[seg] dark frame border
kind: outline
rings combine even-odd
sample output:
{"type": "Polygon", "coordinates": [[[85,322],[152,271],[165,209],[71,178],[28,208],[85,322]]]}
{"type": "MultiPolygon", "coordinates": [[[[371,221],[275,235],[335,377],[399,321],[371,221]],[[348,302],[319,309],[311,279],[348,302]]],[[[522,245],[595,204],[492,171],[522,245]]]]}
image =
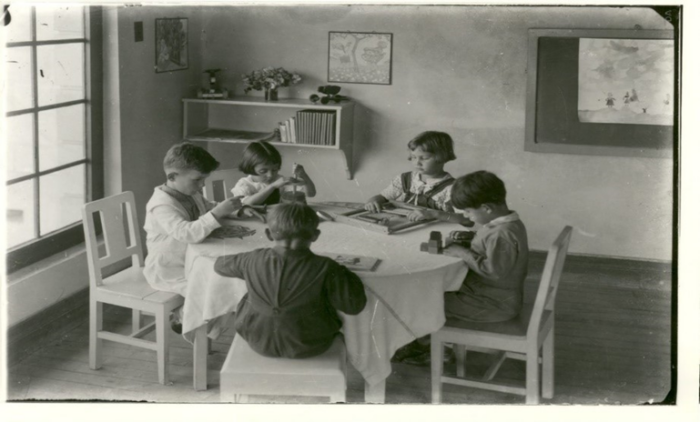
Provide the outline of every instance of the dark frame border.
{"type": "Polygon", "coordinates": [[[167,73],[177,71],[185,70],[189,69],[189,25],[188,18],[180,17],[173,18],[155,18],[154,39],[155,64],[154,67],[156,73],[167,73]],[[184,50],[186,55],[187,61],[187,65],[183,67],[175,69],[161,70],[158,69],[158,40],[159,36],[158,25],[158,21],[166,21],[169,20],[185,21],[185,28],[186,46],[184,50]]]}
{"type": "Polygon", "coordinates": [[[394,35],[393,33],[385,32],[372,32],[350,31],[329,31],[328,38],[327,77],[328,82],[340,83],[357,84],[380,85],[392,85],[393,71],[393,57],[394,35]],[[330,68],[331,38],[332,34],[357,34],[380,35],[388,35],[390,38],[389,55],[390,53],[389,62],[389,79],[388,83],[357,82],[342,81],[336,80],[331,80],[330,75],[330,68]]]}
{"type": "MultiPolygon", "coordinates": [[[[665,39],[674,40],[674,30],[610,30],[588,29],[529,29],[528,34],[528,56],[527,75],[525,151],[534,152],[591,155],[672,158],[672,153],[678,128],[678,115],[674,116],[674,125],[669,130],[668,139],[658,136],[658,146],[640,145],[621,146],[619,142],[615,145],[608,145],[577,143],[560,143],[556,141],[547,141],[541,134],[542,128],[538,121],[538,98],[542,93],[542,89],[538,86],[539,68],[539,42],[541,38],[592,38],[665,39]]],[[[605,138],[615,124],[594,123],[585,123],[587,129],[597,136],[605,138]]],[[[562,124],[572,121],[563,108],[556,111],[556,115],[548,116],[549,120],[562,124]]],[[[581,124],[576,118],[574,123],[570,123],[565,132],[574,138],[581,124]]],[[[654,131],[650,128],[668,128],[654,125],[625,125],[638,130],[654,131]]],[[[674,101],[677,105],[679,101],[678,79],[676,79],[674,90],[674,101]]],[[[678,65],[678,44],[673,48],[676,53],[673,64],[678,65]]]]}

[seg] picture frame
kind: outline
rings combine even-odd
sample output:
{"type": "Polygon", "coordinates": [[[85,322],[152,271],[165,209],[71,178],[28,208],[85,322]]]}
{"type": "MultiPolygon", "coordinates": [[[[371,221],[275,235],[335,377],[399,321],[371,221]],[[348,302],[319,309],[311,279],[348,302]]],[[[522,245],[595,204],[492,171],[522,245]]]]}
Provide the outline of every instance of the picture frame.
{"type": "Polygon", "coordinates": [[[156,73],[162,73],[188,69],[189,65],[188,48],[188,18],[157,18],[155,21],[155,69],[156,73]]]}
{"type": "Polygon", "coordinates": [[[531,152],[594,155],[672,158],[677,137],[678,95],[677,54],[673,30],[530,29],[528,36],[528,48],[525,150],[531,152]],[[659,88],[654,92],[647,92],[647,104],[633,102],[637,94],[635,88],[644,91],[648,83],[648,66],[639,65],[640,72],[620,72],[617,65],[624,62],[615,55],[617,50],[630,53],[623,65],[634,67],[640,55],[646,54],[645,60],[650,59],[647,50],[668,49],[670,41],[671,49],[663,58],[666,69],[671,66],[670,75],[665,71],[664,80],[671,79],[664,106],[658,97],[659,88]],[[604,73],[600,79],[586,79],[590,72],[604,73]],[[579,55],[584,53],[585,61],[579,63],[579,55]],[[604,119],[588,118],[589,115],[602,116],[604,119]],[[658,120],[640,120],[654,117],[658,120]],[[662,120],[664,124],[655,124],[662,120]]]}
{"type": "Polygon", "coordinates": [[[387,85],[392,85],[393,33],[359,32],[339,32],[329,31],[328,58],[328,82],[387,85]]]}

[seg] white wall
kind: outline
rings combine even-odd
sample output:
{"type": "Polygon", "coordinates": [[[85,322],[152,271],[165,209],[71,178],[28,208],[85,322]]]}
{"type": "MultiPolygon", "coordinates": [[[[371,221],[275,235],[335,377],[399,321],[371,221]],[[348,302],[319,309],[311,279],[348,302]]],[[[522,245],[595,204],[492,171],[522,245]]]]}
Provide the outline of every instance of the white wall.
{"type": "MultiPolygon", "coordinates": [[[[411,168],[406,159],[406,142],[423,130],[444,130],[455,139],[457,159],[446,167],[455,176],[481,169],[493,171],[504,179],[509,193],[509,205],[520,213],[528,229],[532,249],[546,249],[564,224],[576,227],[570,250],[574,253],[671,261],[672,218],[672,161],[668,159],[607,157],[524,152],[527,39],[528,28],[607,28],[632,29],[636,24],[646,29],[669,29],[670,25],[649,8],[623,8],[411,6],[300,6],[294,7],[225,7],[204,9],[202,26],[206,29],[203,50],[203,68],[224,67],[224,84],[243,96],[240,74],[266,66],[280,66],[299,72],[304,78],[303,84],[281,90],[281,96],[307,98],[320,85],[327,84],[328,31],[391,32],[394,38],[392,85],[337,84],[356,102],[356,180],[346,181],[338,153],[301,151],[286,147],[282,151],[285,163],[299,162],[305,165],[319,189],[317,200],[363,201],[386,186],[395,175],[411,168]]],[[[241,148],[215,148],[225,166],[236,167],[241,148]]]]}

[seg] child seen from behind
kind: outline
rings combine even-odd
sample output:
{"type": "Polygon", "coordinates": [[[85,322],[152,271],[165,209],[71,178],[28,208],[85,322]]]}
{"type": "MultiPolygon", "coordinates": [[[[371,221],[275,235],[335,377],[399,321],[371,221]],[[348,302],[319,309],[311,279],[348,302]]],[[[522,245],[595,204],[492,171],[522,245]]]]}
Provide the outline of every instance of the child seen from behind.
{"type": "Polygon", "coordinates": [[[222,276],[245,279],[248,292],[239,304],[235,316],[235,329],[249,344],[251,348],[261,355],[273,357],[302,358],[320,355],[330,348],[342,325],[337,311],[354,316],[362,311],[366,303],[364,288],[358,276],[330,258],[315,255],[308,247],[321,235],[318,229],[319,220],[313,209],[302,203],[278,204],[268,211],[267,237],[276,244],[271,248],[258,249],[251,252],[219,257],[215,264],[215,271],[222,276]]]}

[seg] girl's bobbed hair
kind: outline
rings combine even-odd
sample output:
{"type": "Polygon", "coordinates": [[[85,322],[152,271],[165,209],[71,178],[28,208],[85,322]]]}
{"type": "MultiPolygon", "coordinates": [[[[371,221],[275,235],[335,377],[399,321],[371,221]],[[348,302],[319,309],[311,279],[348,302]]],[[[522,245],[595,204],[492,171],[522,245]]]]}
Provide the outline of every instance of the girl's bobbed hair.
{"type": "MultiPolygon", "coordinates": [[[[427,131],[420,134],[408,142],[408,150],[413,151],[419,148],[423,151],[429,153],[434,154],[437,160],[444,163],[456,159],[456,156],[454,152],[453,141],[450,135],[444,132],[432,131],[427,131]]],[[[409,161],[411,158],[410,153],[409,155],[409,161]]]]}
{"type": "Polygon", "coordinates": [[[239,166],[239,170],[245,174],[251,175],[255,175],[255,166],[261,164],[277,165],[280,166],[282,161],[280,153],[275,147],[264,141],[257,141],[251,143],[244,149],[242,161],[239,166]]]}

